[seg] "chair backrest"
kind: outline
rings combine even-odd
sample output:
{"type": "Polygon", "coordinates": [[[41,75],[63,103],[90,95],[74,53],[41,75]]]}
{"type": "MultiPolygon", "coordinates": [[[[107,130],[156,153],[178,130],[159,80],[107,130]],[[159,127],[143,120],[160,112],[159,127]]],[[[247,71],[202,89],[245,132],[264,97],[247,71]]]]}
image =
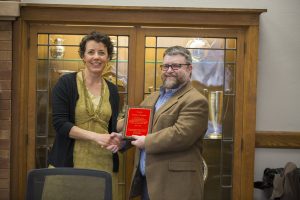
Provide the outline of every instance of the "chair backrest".
{"type": "Polygon", "coordinates": [[[87,200],[85,199],[94,200],[112,200],[112,180],[111,175],[107,172],[95,170],[88,169],[70,168],[44,168],[42,169],[34,169],[28,172],[27,187],[26,200],[87,200]]]}

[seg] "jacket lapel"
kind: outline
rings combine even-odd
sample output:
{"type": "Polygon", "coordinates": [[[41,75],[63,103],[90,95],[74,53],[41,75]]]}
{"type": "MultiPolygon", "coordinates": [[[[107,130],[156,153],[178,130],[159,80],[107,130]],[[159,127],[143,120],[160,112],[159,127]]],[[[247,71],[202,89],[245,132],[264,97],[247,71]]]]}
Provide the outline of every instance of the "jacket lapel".
{"type": "MultiPolygon", "coordinates": [[[[191,85],[190,83],[186,83],[188,84],[182,87],[184,88],[182,88],[175,93],[170,99],[155,112],[153,120],[153,127],[157,123],[158,117],[165,112],[175,104],[176,104],[181,97],[187,92],[192,89],[191,85]]],[[[158,96],[155,101],[154,106],[156,102],[159,96],[158,96]]],[[[155,110],[155,107],[154,108],[155,110]]]]}

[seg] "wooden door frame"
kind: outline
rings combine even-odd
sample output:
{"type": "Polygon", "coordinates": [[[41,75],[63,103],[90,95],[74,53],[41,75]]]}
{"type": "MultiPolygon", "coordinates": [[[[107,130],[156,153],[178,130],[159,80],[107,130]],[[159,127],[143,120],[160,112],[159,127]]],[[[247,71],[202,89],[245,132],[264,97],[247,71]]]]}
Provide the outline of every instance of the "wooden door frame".
{"type": "MultiPolygon", "coordinates": [[[[13,81],[13,98],[12,102],[14,111],[12,114],[12,146],[11,195],[12,199],[23,199],[25,192],[27,157],[26,153],[29,131],[32,131],[28,118],[32,116],[27,106],[29,102],[29,95],[33,91],[28,91],[30,80],[29,74],[33,72],[28,71],[29,61],[29,55],[28,50],[30,42],[30,27],[36,24],[44,24],[95,25],[134,26],[137,28],[144,26],[165,27],[174,27],[219,28],[238,29],[242,31],[244,36],[244,61],[242,61],[243,69],[241,81],[241,96],[237,103],[242,119],[239,119],[238,127],[241,131],[240,135],[241,145],[240,156],[241,160],[239,185],[234,188],[233,195],[233,199],[240,200],[238,199],[252,200],[253,196],[253,186],[254,164],[256,101],[256,82],[258,47],[258,36],[259,16],[266,9],[220,9],[198,8],[172,8],[150,7],[130,7],[100,6],[93,7],[83,6],[47,5],[21,4],[21,13],[20,17],[14,24],[14,54],[13,81]]],[[[128,91],[135,95],[134,87],[130,87],[128,91]]],[[[133,102],[129,102],[129,104],[138,104],[139,99],[133,102]]],[[[136,47],[136,54],[140,54],[139,47],[136,47]]],[[[137,36],[137,43],[141,38],[137,36]]],[[[138,72],[131,72],[134,74],[138,72]]]]}

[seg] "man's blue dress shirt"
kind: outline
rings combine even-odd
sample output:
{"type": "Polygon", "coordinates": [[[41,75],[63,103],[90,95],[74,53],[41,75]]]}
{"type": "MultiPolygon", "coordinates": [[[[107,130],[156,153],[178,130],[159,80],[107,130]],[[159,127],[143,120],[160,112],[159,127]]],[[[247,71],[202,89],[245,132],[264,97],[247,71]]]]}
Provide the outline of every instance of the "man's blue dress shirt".
{"type": "MultiPolygon", "coordinates": [[[[161,87],[160,90],[160,95],[158,100],[157,101],[155,105],[155,112],[165,103],[174,95],[176,91],[178,91],[181,87],[174,89],[170,89],[167,91],[163,90],[165,89],[161,87]]],[[[144,149],[141,149],[140,156],[140,163],[139,168],[142,175],[145,176],[145,167],[146,153],[144,149]]]]}

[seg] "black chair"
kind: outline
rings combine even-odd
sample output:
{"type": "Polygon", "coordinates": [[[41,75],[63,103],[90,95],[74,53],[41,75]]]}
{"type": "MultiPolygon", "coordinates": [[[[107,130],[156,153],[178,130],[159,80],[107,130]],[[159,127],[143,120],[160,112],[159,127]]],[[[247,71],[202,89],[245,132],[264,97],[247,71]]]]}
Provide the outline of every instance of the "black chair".
{"type": "Polygon", "coordinates": [[[94,200],[112,200],[112,180],[111,175],[107,172],[95,170],[88,169],[70,168],[44,168],[42,169],[34,169],[28,172],[27,187],[26,200],[87,200],[85,199],[94,200]]]}

